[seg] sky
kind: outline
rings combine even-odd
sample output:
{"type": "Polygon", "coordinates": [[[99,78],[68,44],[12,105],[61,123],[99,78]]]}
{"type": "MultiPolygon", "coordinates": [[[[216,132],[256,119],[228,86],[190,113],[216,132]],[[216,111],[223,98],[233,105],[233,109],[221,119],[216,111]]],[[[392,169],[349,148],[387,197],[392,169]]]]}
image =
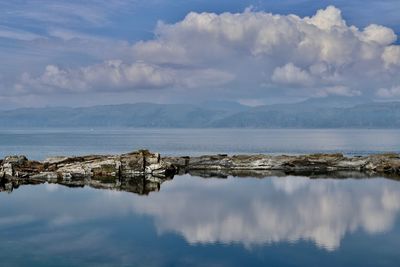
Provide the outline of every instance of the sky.
{"type": "Polygon", "coordinates": [[[351,0],[322,1],[308,0],[240,0],[135,0],[129,1],[113,0],[62,1],[50,0],[10,1],[0,0],[0,109],[6,109],[22,107],[63,106],[89,106],[94,105],[145,102],[164,103],[201,103],[205,101],[233,101],[252,106],[272,103],[293,102],[312,97],[342,96],[380,101],[396,100],[400,98],[400,43],[398,37],[400,31],[400,0],[351,0]]]}

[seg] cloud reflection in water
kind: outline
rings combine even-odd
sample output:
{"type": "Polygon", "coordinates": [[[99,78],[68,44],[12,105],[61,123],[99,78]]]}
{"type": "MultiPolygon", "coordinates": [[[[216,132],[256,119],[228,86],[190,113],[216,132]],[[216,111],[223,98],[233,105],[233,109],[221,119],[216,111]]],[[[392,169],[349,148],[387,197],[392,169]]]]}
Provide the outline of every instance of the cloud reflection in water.
{"type": "Polygon", "coordinates": [[[181,234],[190,244],[205,243],[222,243],[226,244],[237,243],[242,244],[247,247],[278,242],[294,242],[300,240],[312,240],[317,246],[330,250],[337,249],[345,235],[360,229],[369,234],[379,233],[392,229],[400,208],[400,184],[393,181],[381,179],[357,180],[335,180],[331,179],[317,180],[302,177],[268,178],[263,180],[251,179],[205,180],[186,177],[180,177],[178,182],[169,184],[158,193],[153,195],[148,199],[142,199],[133,203],[134,211],[153,216],[159,233],[175,232],[181,234]]]}
{"type": "MultiPolygon", "coordinates": [[[[400,182],[383,179],[344,180],[330,179],[313,180],[305,177],[276,177],[261,179],[247,178],[209,179],[187,176],[177,176],[174,180],[162,184],[161,191],[151,193],[149,197],[140,196],[130,193],[105,190],[83,189],[69,189],[57,185],[31,186],[23,186],[9,195],[0,194],[0,200],[3,204],[1,212],[0,226],[4,228],[39,222],[47,229],[62,230],[67,226],[91,223],[92,231],[103,231],[96,228],[94,222],[111,218],[126,218],[134,225],[137,217],[143,215],[152,219],[159,235],[170,233],[180,234],[189,244],[208,244],[212,243],[239,244],[247,248],[254,246],[283,242],[296,242],[303,240],[314,242],[318,247],[331,251],[338,249],[343,238],[348,234],[360,230],[368,234],[376,234],[391,230],[400,211],[400,182]]],[[[31,237],[38,242],[44,239],[31,237]]]]}

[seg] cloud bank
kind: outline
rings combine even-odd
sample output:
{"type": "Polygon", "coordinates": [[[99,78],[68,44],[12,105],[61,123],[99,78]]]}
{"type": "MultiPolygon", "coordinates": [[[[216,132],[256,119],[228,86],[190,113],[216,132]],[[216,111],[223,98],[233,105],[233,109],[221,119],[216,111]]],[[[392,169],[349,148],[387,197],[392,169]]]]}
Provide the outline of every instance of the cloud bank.
{"type": "Polygon", "coordinates": [[[19,94],[59,92],[133,91],[147,89],[185,89],[200,92],[204,89],[221,90],[238,98],[280,96],[295,96],[302,97],[336,95],[353,96],[365,95],[380,98],[386,98],[399,95],[396,88],[400,85],[400,46],[395,44],[397,37],[392,29],[380,25],[372,24],[362,29],[347,24],[340,10],[332,5],[310,17],[301,17],[294,15],[279,15],[247,9],[241,13],[189,13],[183,20],[173,24],[157,23],[154,39],[135,43],[129,48],[125,58],[116,58],[83,67],[65,68],[52,64],[47,66],[41,74],[24,74],[12,87],[13,92],[19,94]]]}
{"type": "Polygon", "coordinates": [[[195,70],[181,69],[166,67],[162,67],[158,65],[141,62],[137,62],[129,64],[124,63],[120,60],[111,60],[103,63],[76,69],[62,69],[54,65],[48,65],[43,74],[38,77],[33,77],[27,73],[23,75],[20,83],[16,85],[16,89],[22,92],[28,88],[40,91],[52,92],[57,89],[72,92],[80,92],[94,90],[110,90],[114,91],[136,89],[149,89],[154,88],[177,87],[190,88],[200,86],[217,85],[232,79],[231,75],[222,71],[204,68],[195,70]]]}

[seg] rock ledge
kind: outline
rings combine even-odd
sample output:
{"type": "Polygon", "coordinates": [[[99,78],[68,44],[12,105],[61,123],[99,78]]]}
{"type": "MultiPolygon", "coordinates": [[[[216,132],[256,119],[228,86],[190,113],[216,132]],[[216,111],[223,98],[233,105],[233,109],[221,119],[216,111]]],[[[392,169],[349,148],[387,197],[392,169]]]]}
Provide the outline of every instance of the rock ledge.
{"type": "Polygon", "coordinates": [[[296,156],[292,155],[237,155],[229,156],[225,154],[215,155],[208,155],[196,157],[164,157],[163,160],[177,167],[181,173],[192,173],[211,172],[230,175],[250,173],[253,172],[265,173],[272,172],[279,172],[288,175],[325,174],[336,172],[357,172],[366,174],[370,176],[378,175],[400,177],[400,154],[388,153],[386,154],[380,154],[365,156],[346,157],[342,154],[320,154],[300,155],[296,156]]]}
{"type": "Polygon", "coordinates": [[[140,150],[134,152],[118,155],[93,155],[77,157],[53,157],[40,162],[28,160],[25,156],[9,156],[0,161],[0,191],[10,191],[22,184],[31,184],[48,182],[61,184],[69,186],[89,186],[97,188],[105,188],[135,192],[141,194],[147,194],[151,191],[159,190],[161,183],[172,178],[176,174],[188,173],[194,175],[205,177],[250,176],[258,177],[296,175],[301,175],[320,178],[327,177],[337,178],[382,176],[400,180],[400,155],[394,153],[349,157],[339,154],[283,155],[276,156],[272,155],[235,155],[231,156],[223,154],[194,157],[162,157],[157,153],[152,153],[147,150],[140,150]]]}
{"type": "Polygon", "coordinates": [[[56,157],[47,159],[41,162],[28,160],[25,156],[9,156],[0,161],[0,190],[10,191],[21,184],[43,183],[46,182],[62,184],[72,186],[82,186],[87,185],[98,188],[110,188],[146,194],[159,188],[161,183],[166,180],[171,179],[176,172],[176,168],[171,164],[162,160],[159,153],[152,153],[146,150],[142,150],[134,152],[120,155],[93,155],[78,157],[56,157]],[[129,190],[125,190],[128,186],[129,190]]]}

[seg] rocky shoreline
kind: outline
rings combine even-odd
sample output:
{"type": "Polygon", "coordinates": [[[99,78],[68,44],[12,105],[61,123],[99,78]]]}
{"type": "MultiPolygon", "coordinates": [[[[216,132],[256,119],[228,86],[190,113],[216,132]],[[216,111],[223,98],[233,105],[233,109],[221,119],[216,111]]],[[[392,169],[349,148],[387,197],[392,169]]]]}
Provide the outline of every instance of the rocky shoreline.
{"type": "Polygon", "coordinates": [[[321,175],[333,173],[357,173],[369,176],[379,176],[400,177],[400,154],[390,153],[384,154],[376,154],[365,156],[361,156],[347,157],[342,154],[321,154],[299,155],[236,155],[230,156],[225,154],[213,155],[208,155],[196,157],[164,157],[163,160],[176,167],[180,173],[213,173],[217,175],[250,176],[249,173],[266,173],[285,175],[321,175]]]}
{"type": "Polygon", "coordinates": [[[146,150],[141,150],[135,152],[118,155],[93,155],[77,157],[52,157],[40,162],[28,160],[25,156],[9,156],[0,161],[0,191],[11,191],[21,185],[26,184],[55,183],[73,187],[86,186],[134,192],[140,194],[147,194],[151,191],[158,190],[163,181],[171,179],[176,174],[177,168],[171,164],[162,160],[159,153],[152,153],[146,150]]]}
{"type": "Polygon", "coordinates": [[[40,161],[32,161],[23,156],[9,156],[0,161],[0,191],[11,191],[21,185],[25,184],[56,183],[73,187],[86,186],[126,191],[142,194],[147,194],[152,191],[159,190],[162,182],[172,179],[174,175],[187,173],[198,176],[207,177],[247,176],[258,177],[295,175],[309,176],[315,178],[330,177],[334,178],[382,176],[400,180],[400,155],[392,153],[349,157],[339,154],[286,155],[237,155],[231,156],[222,154],[193,157],[184,156],[180,157],[161,157],[159,153],[152,153],[145,149],[133,152],[119,155],[93,155],[77,157],[55,157],[40,161]]]}

